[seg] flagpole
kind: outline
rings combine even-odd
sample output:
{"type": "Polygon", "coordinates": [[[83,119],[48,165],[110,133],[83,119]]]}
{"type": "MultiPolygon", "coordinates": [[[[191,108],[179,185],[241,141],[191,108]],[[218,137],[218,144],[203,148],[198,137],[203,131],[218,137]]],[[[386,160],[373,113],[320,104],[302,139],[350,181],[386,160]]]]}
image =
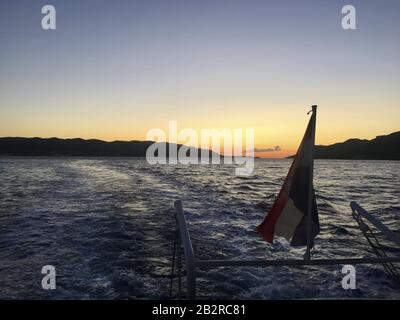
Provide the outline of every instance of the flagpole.
{"type": "Polygon", "coordinates": [[[316,121],[317,105],[313,105],[312,108],[312,116],[314,116],[314,120],[312,124],[312,138],[311,136],[312,141],[311,158],[310,179],[308,197],[308,208],[307,235],[307,247],[306,251],[304,255],[304,260],[310,260],[311,258],[310,252],[312,247],[311,242],[312,242],[311,235],[312,212],[313,198],[313,179],[314,157],[315,139],[316,121]]]}

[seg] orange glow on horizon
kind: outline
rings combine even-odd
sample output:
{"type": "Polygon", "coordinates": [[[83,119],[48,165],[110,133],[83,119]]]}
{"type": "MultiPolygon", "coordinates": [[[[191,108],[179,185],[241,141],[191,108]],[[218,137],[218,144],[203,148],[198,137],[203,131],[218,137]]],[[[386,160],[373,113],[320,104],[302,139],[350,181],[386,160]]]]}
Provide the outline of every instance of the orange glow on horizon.
{"type": "MultiPolygon", "coordinates": [[[[33,108],[34,112],[27,112],[22,105],[13,104],[11,109],[6,113],[0,114],[0,137],[44,137],[98,139],[106,141],[125,140],[146,140],[147,132],[153,128],[160,128],[166,132],[168,142],[168,119],[175,119],[178,124],[178,131],[192,127],[199,135],[201,129],[240,129],[244,131],[248,128],[254,129],[254,141],[256,149],[269,149],[279,145],[281,151],[265,152],[256,152],[255,157],[272,158],[284,158],[295,154],[303,136],[309,119],[307,115],[308,108],[306,103],[288,105],[263,105],[259,103],[247,104],[242,101],[237,103],[229,102],[218,104],[188,104],[187,108],[177,107],[169,103],[163,102],[153,107],[159,110],[163,104],[162,112],[149,112],[137,113],[134,109],[130,109],[128,102],[118,108],[111,109],[93,102],[91,106],[81,107],[77,116],[78,105],[71,109],[62,104],[48,112],[40,111],[39,105],[33,108]]],[[[364,106],[333,103],[320,106],[317,114],[316,145],[327,145],[345,141],[351,138],[372,139],[379,135],[385,135],[399,130],[398,123],[400,116],[400,110],[395,102],[387,101],[385,113],[378,110],[366,101],[361,101],[364,106]]]]}

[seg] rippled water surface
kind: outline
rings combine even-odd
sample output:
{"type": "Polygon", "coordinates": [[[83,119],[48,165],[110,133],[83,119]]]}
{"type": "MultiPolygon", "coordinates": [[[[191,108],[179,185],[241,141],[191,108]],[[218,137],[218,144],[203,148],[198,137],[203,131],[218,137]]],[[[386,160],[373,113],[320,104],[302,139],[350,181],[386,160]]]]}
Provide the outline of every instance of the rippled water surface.
{"type": "MultiPolygon", "coordinates": [[[[254,176],[245,177],[235,176],[234,167],[229,165],[197,166],[149,166],[144,159],[121,158],[83,159],[54,158],[50,159],[0,158],[0,298],[113,299],[138,298],[168,298],[174,223],[173,201],[179,198],[183,201],[196,254],[200,259],[246,259],[301,258],[303,250],[290,248],[281,238],[272,247],[258,237],[254,230],[272,204],[289,168],[290,160],[256,160],[254,176]],[[46,291],[41,288],[41,267],[49,264],[55,266],[57,271],[57,290],[46,291]]],[[[373,255],[351,216],[349,201],[355,200],[395,231],[400,233],[400,167],[398,162],[317,160],[315,164],[315,184],[322,231],[317,238],[313,258],[340,257],[357,257],[373,255]]],[[[345,291],[341,286],[341,266],[292,268],[282,267],[255,268],[249,267],[201,270],[198,275],[198,298],[251,298],[260,299],[283,298],[400,298],[400,286],[385,274],[381,266],[357,266],[357,289],[345,291]]],[[[395,247],[389,247],[392,253],[398,254],[395,247]]]]}

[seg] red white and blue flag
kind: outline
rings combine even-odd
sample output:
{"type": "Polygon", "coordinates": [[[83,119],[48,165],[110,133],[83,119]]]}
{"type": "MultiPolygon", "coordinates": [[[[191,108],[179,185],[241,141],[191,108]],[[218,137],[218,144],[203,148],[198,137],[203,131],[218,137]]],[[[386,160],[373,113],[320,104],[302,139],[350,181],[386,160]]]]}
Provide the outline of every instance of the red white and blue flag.
{"type": "Polygon", "coordinates": [[[274,235],[285,237],[294,246],[304,246],[308,245],[312,247],[314,238],[319,232],[319,220],[313,185],[313,156],[315,133],[316,111],[316,107],[313,107],[313,113],[309,121],[308,127],[283,185],[274,204],[262,223],[257,227],[256,231],[268,242],[272,244],[274,235]],[[310,213],[311,219],[308,218],[310,213]]]}

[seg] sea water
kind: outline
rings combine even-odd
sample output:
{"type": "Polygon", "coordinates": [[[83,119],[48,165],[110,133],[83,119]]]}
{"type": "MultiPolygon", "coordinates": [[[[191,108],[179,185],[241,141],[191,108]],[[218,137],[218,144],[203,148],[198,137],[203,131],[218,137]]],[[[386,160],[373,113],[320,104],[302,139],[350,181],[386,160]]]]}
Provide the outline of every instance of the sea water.
{"type": "MultiPolygon", "coordinates": [[[[168,298],[174,231],[174,200],[182,199],[196,256],[201,259],[256,259],[301,258],[304,250],[290,247],[286,240],[278,238],[273,246],[263,241],[254,231],[272,204],[286,176],[291,160],[283,159],[275,160],[257,159],[253,176],[235,176],[235,165],[149,165],[145,159],[124,158],[0,158],[0,298],[59,299],[91,299],[168,298]],[[56,290],[43,290],[41,268],[46,265],[53,265],[56,270],[56,290]]],[[[373,161],[316,160],[314,181],[320,218],[321,231],[315,242],[313,258],[335,258],[375,256],[351,216],[350,201],[356,201],[395,232],[400,232],[400,167],[398,162],[373,161]]],[[[282,267],[246,267],[199,270],[197,280],[197,296],[201,298],[270,299],[325,298],[400,298],[400,286],[385,274],[381,265],[358,265],[356,269],[356,290],[343,290],[341,266],[317,266],[296,268],[282,267]]],[[[384,242],[389,253],[400,254],[393,244],[384,242]]]]}

